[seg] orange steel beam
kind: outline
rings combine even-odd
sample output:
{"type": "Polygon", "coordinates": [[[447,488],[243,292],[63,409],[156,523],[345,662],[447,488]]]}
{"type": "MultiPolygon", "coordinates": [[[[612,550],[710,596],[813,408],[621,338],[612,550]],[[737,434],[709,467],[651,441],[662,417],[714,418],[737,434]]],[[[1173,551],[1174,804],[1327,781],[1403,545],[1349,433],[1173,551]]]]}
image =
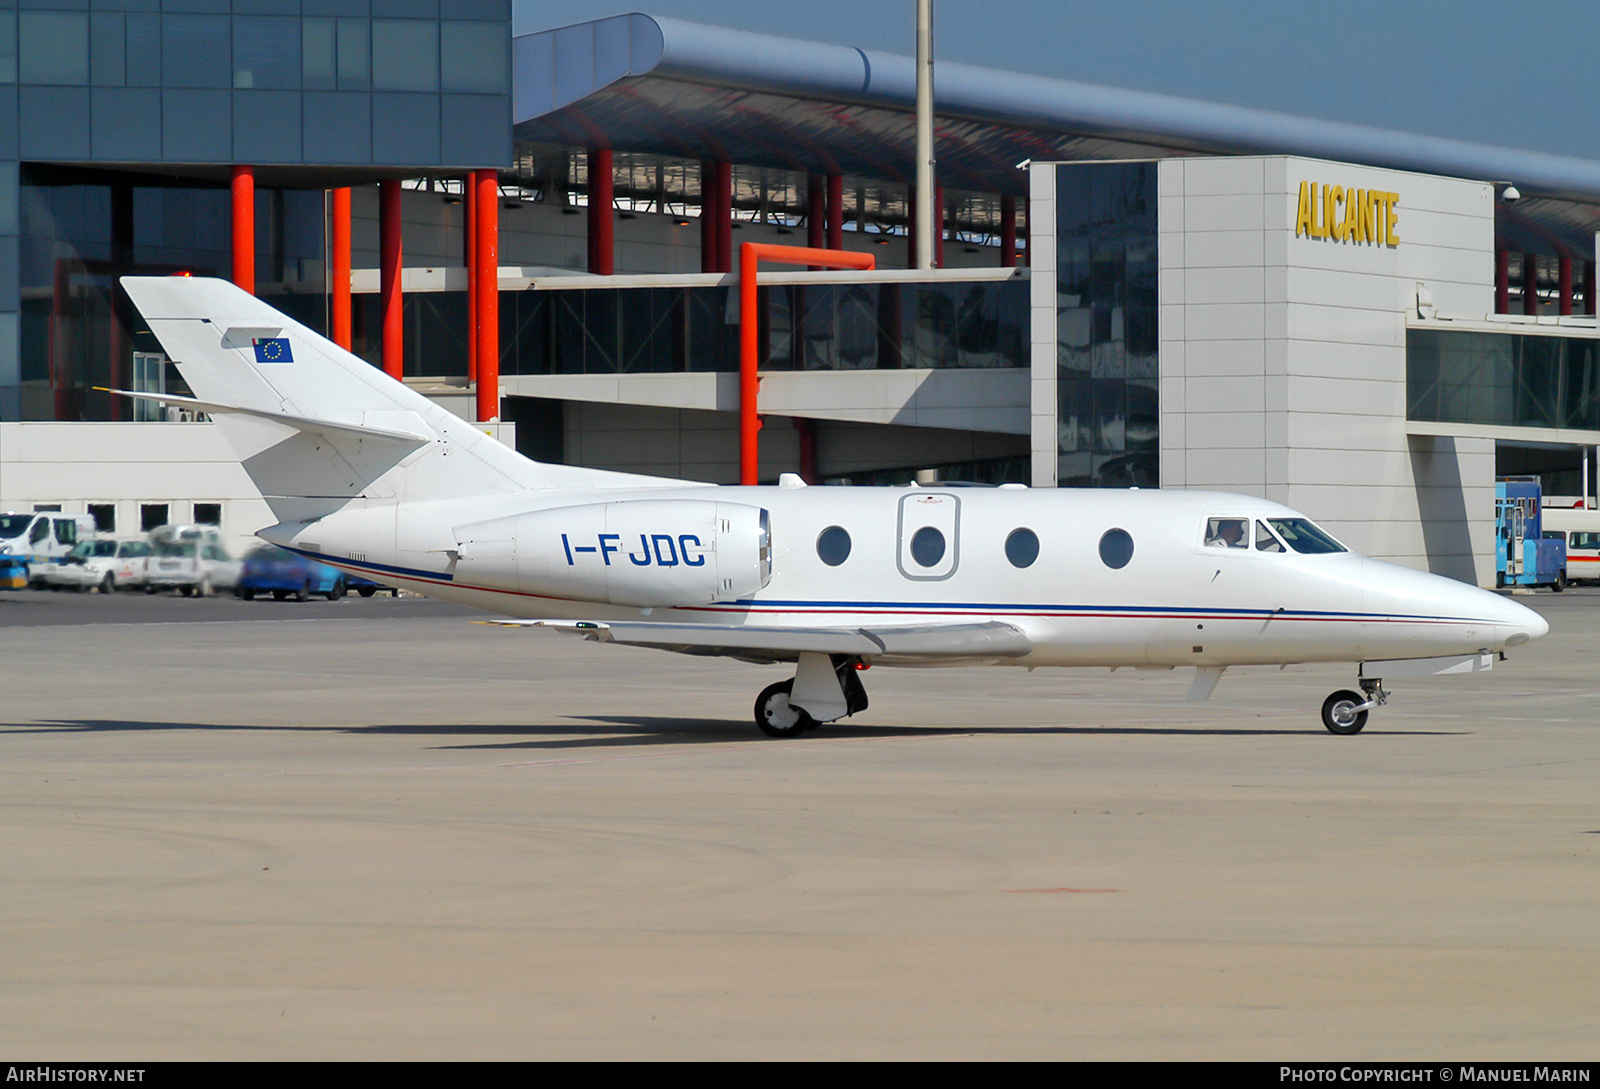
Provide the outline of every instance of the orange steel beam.
{"type": "Polygon", "coordinates": [[[334,342],[348,352],[352,347],[351,245],[351,191],[347,186],[332,190],[331,258],[332,272],[332,329],[334,342]]]}
{"type": "Polygon", "coordinates": [[[255,181],[253,168],[249,166],[233,166],[231,177],[232,211],[232,273],[235,284],[251,294],[255,293],[255,181]]]}
{"type": "Polygon", "coordinates": [[[477,277],[476,282],[477,353],[476,411],[479,422],[498,421],[500,410],[500,379],[498,255],[498,173],[494,168],[477,171],[475,220],[477,277]]]}
{"type": "Polygon", "coordinates": [[[403,261],[401,188],[398,179],[385,179],[380,182],[380,303],[382,314],[382,335],[381,356],[384,372],[397,380],[402,380],[404,364],[402,271],[403,261]]]}
{"type": "Polygon", "coordinates": [[[759,335],[757,305],[757,269],[760,261],[841,269],[870,270],[876,268],[873,255],[845,251],[744,242],[740,247],[739,288],[740,294],[740,484],[750,486],[758,483],[758,435],[760,423],[757,411],[759,335]]]}
{"type": "Polygon", "coordinates": [[[479,321],[478,264],[476,254],[477,240],[475,216],[478,198],[477,185],[479,175],[477,170],[468,174],[463,183],[463,203],[464,261],[467,269],[468,279],[467,297],[468,305],[467,329],[468,343],[467,363],[469,384],[475,385],[477,381],[479,321]]]}

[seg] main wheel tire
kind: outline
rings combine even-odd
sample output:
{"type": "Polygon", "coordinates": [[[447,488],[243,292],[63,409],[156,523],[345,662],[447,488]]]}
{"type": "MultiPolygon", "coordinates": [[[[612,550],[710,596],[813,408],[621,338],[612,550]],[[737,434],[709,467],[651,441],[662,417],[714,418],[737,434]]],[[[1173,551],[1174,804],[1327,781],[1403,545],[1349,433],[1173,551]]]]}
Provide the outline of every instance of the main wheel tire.
{"type": "Polygon", "coordinates": [[[367,586],[362,586],[357,588],[357,593],[363,598],[371,598],[376,594],[377,590],[375,587],[367,586]]]}
{"type": "Polygon", "coordinates": [[[285,590],[273,590],[272,594],[275,601],[283,601],[288,599],[289,592],[285,590]]]}
{"type": "Polygon", "coordinates": [[[252,588],[241,587],[237,589],[238,596],[245,601],[252,601],[255,595],[255,590],[252,588]]]}
{"type": "Polygon", "coordinates": [[[1325,729],[1337,735],[1354,735],[1362,731],[1368,719],[1368,710],[1354,710],[1368,701],[1362,694],[1348,690],[1340,690],[1331,694],[1322,705],[1321,715],[1325,729]]]}
{"type": "Polygon", "coordinates": [[[754,716],[756,725],[767,736],[775,738],[790,738],[798,736],[817,725],[805,711],[790,704],[789,698],[793,685],[793,679],[773,684],[764,689],[755,701],[754,716]]]}

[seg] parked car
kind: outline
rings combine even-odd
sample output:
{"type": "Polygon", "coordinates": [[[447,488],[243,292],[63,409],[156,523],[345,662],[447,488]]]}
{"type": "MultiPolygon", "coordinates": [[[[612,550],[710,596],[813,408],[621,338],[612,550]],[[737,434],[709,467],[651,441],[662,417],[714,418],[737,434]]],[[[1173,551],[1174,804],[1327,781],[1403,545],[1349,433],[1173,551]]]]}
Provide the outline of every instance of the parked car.
{"type": "Polygon", "coordinates": [[[398,598],[401,594],[398,588],[384,584],[378,583],[359,575],[345,574],[347,589],[357,593],[364,598],[369,598],[380,592],[388,593],[398,598]]]}
{"type": "Polygon", "coordinates": [[[106,594],[118,589],[144,585],[151,546],[146,541],[100,538],[81,542],[60,561],[39,566],[37,578],[53,589],[68,588],[82,591],[97,588],[106,594]]]}
{"type": "Polygon", "coordinates": [[[274,599],[282,601],[291,597],[303,602],[315,593],[332,601],[343,597],[346,591],[345,575],[335,569],[270,544],[262,544],[252,549],[245,559],[235,593],[244,600],[251,600],[258,594],[271,593],[274,599]]]}
{"type": "Polygon", "coordinates": [[[203,525],[161,526],[149,534],[152,553],[147,566],[146,591],[152,593],[162,588],[175,589],[187,596],[208,596],[216,590],[231,590],[237,585],[243,564],[228,554],[216,527],[203,525]]]}

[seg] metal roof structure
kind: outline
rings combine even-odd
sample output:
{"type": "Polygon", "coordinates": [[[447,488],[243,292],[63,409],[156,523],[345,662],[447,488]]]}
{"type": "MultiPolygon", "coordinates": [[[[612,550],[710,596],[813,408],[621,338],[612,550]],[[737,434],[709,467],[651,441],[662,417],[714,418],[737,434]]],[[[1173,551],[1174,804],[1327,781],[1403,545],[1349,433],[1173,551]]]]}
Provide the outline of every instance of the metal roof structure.
{"type": "MultiPolygon", "coordinates": [[[[513,39],[513,120],[519,144],[579,148],[602,147],[687,160],[707,157],[782,171],[832,173],[902,185],[914,176],[914,63],[909,57],[634,13],[519,36],[513,39]]],[[[1501,205],[1499,228],[1503,248],[1594,259],[1594,231],[1600,228],[1600,162],[952,63],[941,62],[935,74],[936,140],[941,185],[973,193],[1023,195],[1026,175],[1016,165],[1027,159],[1084,160],[1227,154],[1290,154],[1513,184],[1525,195],[1514,208],[1501,205]]]]}

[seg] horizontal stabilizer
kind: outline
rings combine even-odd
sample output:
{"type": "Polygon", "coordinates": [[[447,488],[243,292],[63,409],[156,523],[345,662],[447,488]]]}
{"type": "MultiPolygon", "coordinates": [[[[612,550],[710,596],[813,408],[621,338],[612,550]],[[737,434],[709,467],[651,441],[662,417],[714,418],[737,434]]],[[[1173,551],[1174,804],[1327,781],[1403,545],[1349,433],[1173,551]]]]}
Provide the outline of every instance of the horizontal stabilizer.
{"type": "Polygon", "coordinates": [[[424,424],[418,419],[418,432],[403,431],[370,427],[322,419],[317,419],[268,410],[215,403],[172,394],[124,391],[95,387],[100,390],[133,399],[175,404],[213,415],[241,415],[269,421],[299,431],[331,438],[352,438],[399,443],[415,449],[435,440],[432,436],[421,434],[424,424]]]}
{"type": "Polygon", "coordinates": [[[796,628],[638,622],[580,622],[556,620],[491,621],[507,626],[548,627],[600,641],[667,649],[692,649],[708,653],[764,654],[787,655],[810,652],[878,657],[936,658],[957,657],[1020,657],[1032,650],[1032,643],[1021,629],[999,622],[871,628],[796,628]]]}

